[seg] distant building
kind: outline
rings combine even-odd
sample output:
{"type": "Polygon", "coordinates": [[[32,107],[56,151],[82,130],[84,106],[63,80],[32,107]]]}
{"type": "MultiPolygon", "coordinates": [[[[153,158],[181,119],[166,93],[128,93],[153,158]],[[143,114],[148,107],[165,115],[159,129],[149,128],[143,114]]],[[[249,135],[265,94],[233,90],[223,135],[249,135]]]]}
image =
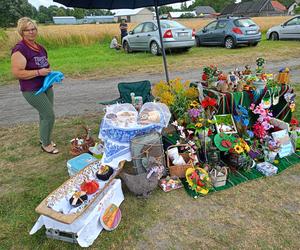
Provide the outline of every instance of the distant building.
{"type": "Polygon", "coordinates": [[[53,19],[54,24],[76,24],[77,22],[76,23],[76,18],[73,16],[54,16],[53,19]]]}
{"type": "Polygon", "coordinates": [[[216,12],[212,7],[208,6],[199,6],[194,9],[194,12],[195,10],[197,16],[204,17],[208,17],[213,16],[217,13],[216,12]]]}
{"type": "Polygon", "coordinates": [[[197,16],[196,15],[196,12],[194,11],[185,11],[183,12],[169,12],[169,18],[174,19],[180,18],[184,16],[193,17],[197,16]]]}
{"type": "Polygon", "coordinates": [[[289,6],[287,11],[288,15],[295,15],[295,9],[300,6],[300,0],[297,0],[289,6]]]}
{"type": "Polygon", "coordinates": [[[85,23],[112,23],[118,20],[115,20],[114,16],[86,16],[85,15],[83,23],[84,22],[85,23]]]}
{"type": "MultiPolygon", "coordinates": [[[[248,1],[235,4],[231,4],[225,7],[222,12],[221,14],[223,15],[242,16],[247,16],[251,17],[256,16],[264,16],[281,15],[285,13],[281,10],[273,6],[272,1],[270,0],[254,0],[252,1],[248,1]]],[[[273,4],[276,6],[278,6],[277,4],[273,4]]]]}
{"type": "Polygon", "coordinates": [[[114,17],[116,18],[119,23],[122,19],[124,19],[130,23],[130,22],[137,23],[149,20],[153,20],[154,15],[153,14],[149,9],[145,8],[139,8],[137,9],[123,9],[115,11],[114,17]]]}
{"type": "Polygon", "coordinates": [[[276,11],[281,12],[283,14],[285,14],[287,11],[287,9],[284,5],[277,1],[271,1],[272,5],[276,11]]]}

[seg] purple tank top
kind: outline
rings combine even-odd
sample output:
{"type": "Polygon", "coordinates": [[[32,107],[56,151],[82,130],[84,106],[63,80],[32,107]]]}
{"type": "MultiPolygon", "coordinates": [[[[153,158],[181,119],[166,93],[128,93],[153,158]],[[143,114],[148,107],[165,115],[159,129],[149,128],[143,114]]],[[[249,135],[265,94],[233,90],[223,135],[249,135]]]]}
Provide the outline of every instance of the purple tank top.
{"type": "MultiPolygon", "coordinates": [[[[12,54],[18,51],[25,57],[27,62],[26,65],[25,69],[28,70],[37,70],[42,68],[46,68],[50,67],[46,50],[41,46],[39,45],[41,49],[40,50],[39,52],[34,51],[25,44],[24,41],[20,41],[20,42],[16,44],[14,48],[12,50],[12,54]]],[[[45,76],[39,76],[26,80],[20,79],[19,81],[20,85],[20,89],[22,92],[27,91],[36,91],[40,89],[42,87],[45,76]]]]}

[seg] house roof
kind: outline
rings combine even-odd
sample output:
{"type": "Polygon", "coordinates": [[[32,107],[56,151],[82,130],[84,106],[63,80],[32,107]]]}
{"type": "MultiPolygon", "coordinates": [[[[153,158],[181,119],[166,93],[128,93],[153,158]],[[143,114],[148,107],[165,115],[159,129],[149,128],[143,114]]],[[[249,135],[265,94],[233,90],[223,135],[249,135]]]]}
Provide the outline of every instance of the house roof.
{"type": "Polygon", "coordinates": [[[194,9],[196,13],[210,14],[215,13],[217,12],[211,7],[209,6],[199,6],[194,9]]]}
{"type": "Polygon", "coordinates": [[[138,14],[138,13],[144,9],[145,8],[139,8],[135,9],[127,9],[113,10],[112,12],[116,13],[114,15],[115,17],[122,16],[130,16],[138,14]]]}
{"type": "Polygon", "coordinates": [[[110,16],[106,15],[107,16],[86,16],[83,18],[88,19],[110,19],[114,18],[114,16],[110,16]]]}
{"type": "Polygon", "coordinates": [[[260,13],[265,6],[271,1],[269,0],[253,0],[255,1],[250,1],[242,2],[235,4],[231,4],[225,7],[222,12],[222,15],[234,14],[239,15],[237,14],[254,13],[260,13]]]}
{"type": "Polygon", "coordinates": [[[276,10],[281,11],[283,12],[287,10],[287,9],[284,5],[277,1],[271,1],[272,5],[276,10]]]}
{"type": "Polygon", "coordinates": [[[171,17],[172,18],[178,18],[182,15],[187,14],[191,14],[195,16],[196,16],[196,12],[194,11],[186,11],[184,12],[169,12],[169,14],[171,17]]]}
{"type": "Polygon", "coordinates": [[[58,19],[77,19],[73,16],[53,16],[53,18],[58,19]]]}

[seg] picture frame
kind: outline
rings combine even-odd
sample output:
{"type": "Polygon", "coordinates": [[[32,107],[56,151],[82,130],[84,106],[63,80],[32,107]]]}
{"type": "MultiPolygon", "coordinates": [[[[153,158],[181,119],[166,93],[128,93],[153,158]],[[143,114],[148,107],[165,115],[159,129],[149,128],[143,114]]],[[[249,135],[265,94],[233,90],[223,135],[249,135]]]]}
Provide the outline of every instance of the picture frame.
{"type": "Polygon", "coordinates": [[[233,118],[231,114],[224,114],[222,115],[214,115],[213,118],[215,121],[215,125],[218,133],[220,133],[222,132],[226,134],[231,134],[238,133],[236,126],[236,125],[233,118]]]}
{"type": "Polygon", "coordinates": [[[272,133],[272,137],[276,140],[280,142],[281,145],[278,153],[280,158],[282,158],[286,156],[288,156],[295,152],[294,149],[293,145],[290,138],[287,130],[285,129],[283,130],[282,130],[275,132],[272,133]]]}

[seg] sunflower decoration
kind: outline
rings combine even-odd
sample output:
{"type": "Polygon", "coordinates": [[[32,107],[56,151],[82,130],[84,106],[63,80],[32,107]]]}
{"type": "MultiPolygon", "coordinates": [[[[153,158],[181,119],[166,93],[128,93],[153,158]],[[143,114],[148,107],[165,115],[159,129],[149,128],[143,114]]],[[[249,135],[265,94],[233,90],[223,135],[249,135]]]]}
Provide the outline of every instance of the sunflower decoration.
{"type": "Polygon", "coordinates": [[[235,153],[240,154],[244,152],[244,151],[243,147],[237,144],[233,147],[233,151],[234,149],[235,153]]]}
{"type": "Polygon", "coordinates": [[[186,171],[186,179],[190,189],[194,191],[200,195],[204,195],[208,194],[209,191],[212,186],[211,181],[207,172],[204,169],[197,167],[195,168],[188,168],[186,171]]]}

